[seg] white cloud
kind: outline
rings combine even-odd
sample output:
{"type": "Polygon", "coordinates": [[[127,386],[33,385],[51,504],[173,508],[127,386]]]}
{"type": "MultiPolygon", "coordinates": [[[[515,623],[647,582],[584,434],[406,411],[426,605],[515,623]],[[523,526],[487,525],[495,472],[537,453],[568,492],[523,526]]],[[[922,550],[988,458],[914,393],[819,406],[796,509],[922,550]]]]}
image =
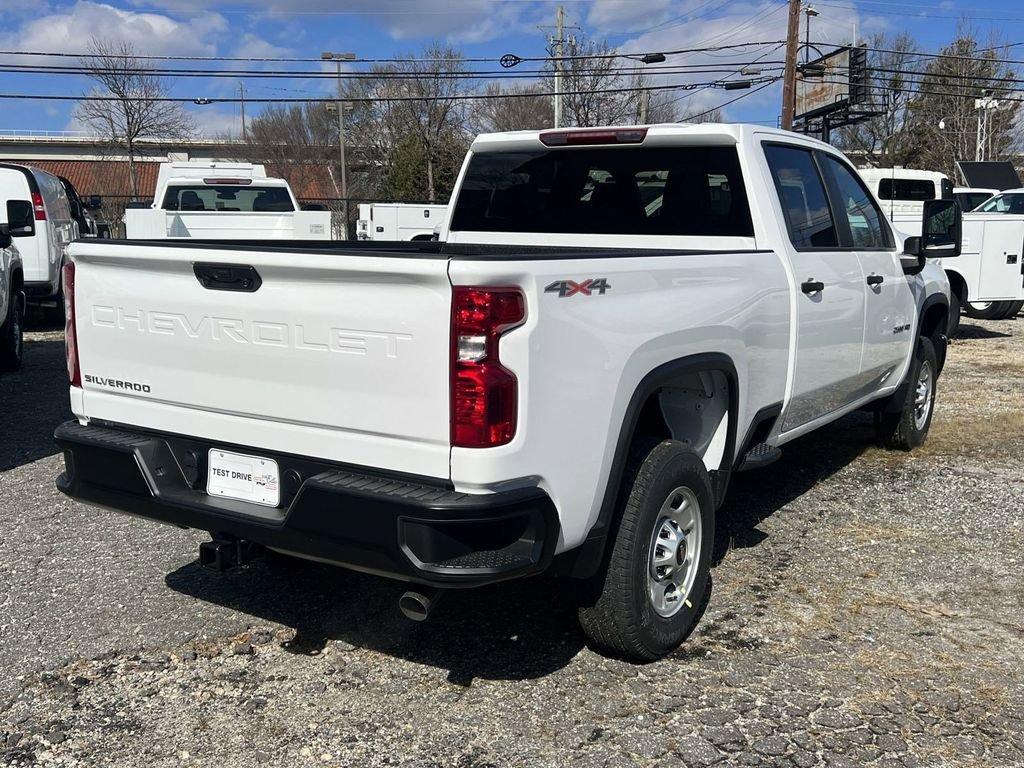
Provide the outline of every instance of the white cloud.
{"type": "Polygon", "coordinates": [[[132,43],[140,52],[148,54],[209,55],[216,52],[216,42],[228,32],[228,22],[221,14],[206,12],[181,21],[159,13],[130,11],[101,3],[80,0],[72,5],[25,18],[19,26],[0,36],[0,45],[21,50],[84,53],[92,37],[132,43]]]}
{"type": "Polygon", "coordinates": [[[665,21],[669,16],[671,0],[595,0],[586,16],[586,24],[600,34],[615,32],[626,32],[653,26],[665,21]]]}

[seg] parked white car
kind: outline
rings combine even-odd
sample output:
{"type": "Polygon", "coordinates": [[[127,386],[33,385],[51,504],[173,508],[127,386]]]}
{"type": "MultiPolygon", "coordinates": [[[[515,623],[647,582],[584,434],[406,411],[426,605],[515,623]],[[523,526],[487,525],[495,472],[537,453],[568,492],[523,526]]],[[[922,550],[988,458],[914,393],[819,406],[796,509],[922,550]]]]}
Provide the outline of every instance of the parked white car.
{"type": "Polygon", "coordinates": [[[361,240],[396,241],[429,240],[434,239],[436,229],[441,225],[449,206],[441,204],[420,204],[372,203],[359,205],[359,218],[357,222],[357,238],[361,240]]]}
{"type": "Polygon", "coordinates": [[[64,305],[61,290],[60,272],[67,246],[78,236],[78,226],[74,220],[65,190],[58,177],[37,168],[0,162],[0,201],[20,201],[29,203],[33,210],[33,221],[28,229],[14,233],[24,272],[24,290],[29,302],[39,304],[56,320],[63,316],[64,305]]]}
{"type": "Polygon", "coordinates": [[[552,570],[579,579],[580,621],[594,645],[634,659],[649,660],[671,652],[693,629],[707,599],[716,517],[734,472],[771,463],[785,444],[858,408],[874,410],[880,441],[911,450],[927,438],[946,347],[948,288],[944,272],[929,257],[957,255],[960,213],[953,200],[927,200],[923,237],[900,239],[852,165],[834,147],[793,133],[747,125],[672,125],[487,134],[476,138],[464,163],[439,242],[309,244],[76,242],[66,272],[74,309],[67,336],[73,420],[55,432],[67,463],[57,487],[84,502],[214,533],[199,553],[203,565],[227,568],[262,547],[413,582],[399,604],[410,618],[425,618],[441,588],[473,586],[552,570]]]}
{"type": "Polygon", "coordinates": [[[331,212],[325,209],[303,210],[285,179],[268,177],[262,164],[193,161],[164,163],[160,166],[153,203],[129,206],[125,211],[124,220],[127,239],[300,239],[327,240],[332,238],[331,212]]]}
{"type": "Polygon", "coordinates": [[[1024,188],[1003,191],[993,195],[976,209],[978,213],[1024,215],[1024,188]]]}

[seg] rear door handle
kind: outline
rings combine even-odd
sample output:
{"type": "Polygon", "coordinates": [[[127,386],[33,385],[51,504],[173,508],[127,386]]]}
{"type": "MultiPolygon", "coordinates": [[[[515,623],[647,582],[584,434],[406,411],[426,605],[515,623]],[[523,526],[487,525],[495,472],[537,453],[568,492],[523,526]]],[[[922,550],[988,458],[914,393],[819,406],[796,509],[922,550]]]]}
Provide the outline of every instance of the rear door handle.
{"type": "Polygon", "coordinates": [[[820,281],[814,281],[813,279],[809,279],[801,284],[801,289],[803,293],[808,294],[818,293],[824,290],[825,284],[820,281]]]}
{"type": "Polygon", "coordinates": [[[880,275],[872,274],[866,278],[867,285],[872,286],[876,286],[882,284],[884,281],[884,276],[880,275]]]}
{"type": "Polygon", "coordinates": [[[261,287],[262,280],[255,268],[249,265],[239,265],[208,263],[195,263],[193,268],[195,276],[203,287],[212,290],[247,292],[255,292],[261,287]]]}

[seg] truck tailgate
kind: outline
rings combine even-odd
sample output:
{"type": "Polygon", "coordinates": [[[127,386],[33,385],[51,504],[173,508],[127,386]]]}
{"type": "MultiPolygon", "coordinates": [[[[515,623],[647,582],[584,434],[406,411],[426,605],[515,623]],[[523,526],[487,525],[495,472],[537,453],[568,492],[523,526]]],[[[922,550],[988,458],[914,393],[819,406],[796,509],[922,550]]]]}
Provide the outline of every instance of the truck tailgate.
{"type": "Polygon", "coordinates": [[[243,445],[438,477],[449,477],[448,372],[451,292],[446,259],[257,249],[77,242],[69,252],[76,266],[75,313],[84,392],[76,415],[243,445]],[[229,280],[244,273],[251,266],[261,281],[256,290],[236,290],[217,282],[203,286],[196,272],[229,280]],[[217,265],[234,265],[238,271],[217,270],[217,265]]]}

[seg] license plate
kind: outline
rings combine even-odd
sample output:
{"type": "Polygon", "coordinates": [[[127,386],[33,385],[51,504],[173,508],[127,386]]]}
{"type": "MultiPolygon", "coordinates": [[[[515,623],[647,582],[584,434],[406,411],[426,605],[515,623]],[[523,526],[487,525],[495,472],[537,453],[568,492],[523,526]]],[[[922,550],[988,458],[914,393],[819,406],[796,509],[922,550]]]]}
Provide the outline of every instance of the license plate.
{"type": "Polygon", "coordinates": [[[280,499],[280,485],[278,464],[273,460],[212,449],[208,453],[208,471],[207,494],[245,501],[267,506],[278,506],[280,499]]]}

